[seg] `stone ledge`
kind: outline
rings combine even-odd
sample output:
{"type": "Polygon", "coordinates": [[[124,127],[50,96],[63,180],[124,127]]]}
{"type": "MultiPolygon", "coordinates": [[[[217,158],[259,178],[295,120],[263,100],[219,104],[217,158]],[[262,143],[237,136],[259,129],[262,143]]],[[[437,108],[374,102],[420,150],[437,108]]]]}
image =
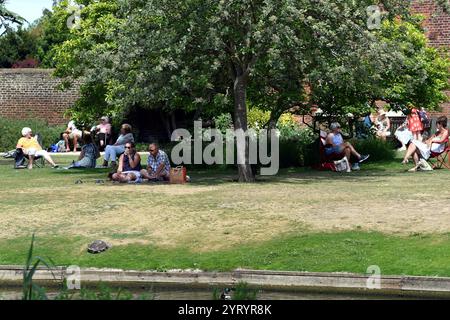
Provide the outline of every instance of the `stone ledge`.
{"type": "MultiPolygon", "coordinates": [[[[199,270],[171,270],[167,272],[153,271],[129,271],[118,269],[105,269],[87,268],[81,270],[81,282],[87,285],[103,282],[116,286],[141,286],[148,285],[205,288],[216,286],[232,286],[240,282],[246,282],[249,286],[264,289],[292,291],[310,291],[352,293],[368,295],[393,295],[423,297],[450,297],[450,278],[438,277],[408,276],[381,276],[381,289],[367,289],[368,275],[345,273],[320,273],[298,272],[268,271],[237,269],[231,272],[206,272],[199,270]]],[[[41,267],[36,273],[34,279],[38,282],[54,283],[59,282],[66,278],[66,268],[60,267],[50,270],[41,267]]],[[[0,284],[19,285],[22,280],[22,266],[0,266],[0,284]]]]}

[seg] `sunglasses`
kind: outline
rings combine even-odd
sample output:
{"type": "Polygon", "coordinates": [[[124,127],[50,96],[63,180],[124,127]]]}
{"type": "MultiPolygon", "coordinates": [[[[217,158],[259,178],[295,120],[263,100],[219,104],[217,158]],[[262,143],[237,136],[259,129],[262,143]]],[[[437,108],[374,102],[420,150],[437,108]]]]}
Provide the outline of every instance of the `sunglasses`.
{"type": "Polygon", "coordinates": [[[132,147],[130,146],[126,146],[125,149],[132,149],[132,147]]]}

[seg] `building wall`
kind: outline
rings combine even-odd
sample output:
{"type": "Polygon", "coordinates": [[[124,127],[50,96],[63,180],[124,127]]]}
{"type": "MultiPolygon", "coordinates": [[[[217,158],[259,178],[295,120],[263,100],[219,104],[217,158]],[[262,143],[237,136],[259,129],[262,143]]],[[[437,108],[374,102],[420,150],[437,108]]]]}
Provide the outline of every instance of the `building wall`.
{"type": "Polygon", "coordinates": [[[424,25],[430,45],[435,47],[439,47],[443,46],[448,47],[450,46],[450,15],[446,13],[431,0],[415,0],[412,5],[412,12],[421,14],[425,16],[426,18],[424,25]]]}
{"type": "MultiPolygon", "coordinates": [[[[450,48],[450,14],[446,13],[431,0],[414,0],[412,6],[412,12],[424,15],[426,18],[423,25],[427,33],[427,36],[429,40],[429,44],[434,47],[441,48],[443,47],[450,48]]],[[[445,115],[450,118],[450,103],[443,103],[441,112],[433,112],[433,118],[441,115],[445,115]]],[[[450,98],[450,90],[445,92],[450,98]]]]}
{"type": "Polygon", "coordinates": [[[61,80],[51,77],[52,70],[46,69],[0,69],[0,117],[14,119],[37,118],[47,121],[51,125],[62,124],[67,121],[63,115],[66,110],[71,107],[78,97],[78,88],[72,88],[66,91],[61,91],[56,88],[61,82],[61,80]]]}

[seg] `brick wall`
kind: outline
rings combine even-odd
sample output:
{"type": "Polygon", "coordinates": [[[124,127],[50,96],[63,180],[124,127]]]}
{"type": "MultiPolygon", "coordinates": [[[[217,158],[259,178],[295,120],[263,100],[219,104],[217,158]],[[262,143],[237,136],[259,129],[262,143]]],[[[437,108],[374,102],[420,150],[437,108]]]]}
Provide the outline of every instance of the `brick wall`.
{"type": "Polygon", "coordinates": [[[436,5],[434,1],[430,0],[417,0],[413,1],[412,8],[412,12],[424,15],[426,18],[424,25],[430,45],[437,47],[445,46],[448,47],[450,46],[450,14],[444,13],[442,9],[436,5]]]}
{"type": "MultiPolygon", "coordinates": [[[[431,0],[415,0],[412,5],[412,12],[424,15],[426,18],[423,25],[427,33],[427,36],[429,40],[429,44],[434,47],[450,47],[450,14],[446,13],[431,0]]],[[[442,104],[442,111],[433,113],[433,118],[441,115],[445,115],[450,118],[450,103],[442,104]]],[[[450,91],[446,91],[447,94],[450,98],[450,91]]]]}
{"type": "Polygon", "coordinates": [[[33,118],[37,118],[45,120],[51,125],[58,124],[62,124],[67,121],[63,116],[64,112],[73,105],[78,96],[78,92],[77,88],[72,88],[64,92],[57,89],[57,85],[62,81],[51,76],[52,70],[44,69],[0,69],[0,116],[13,119],[33,118]]]}

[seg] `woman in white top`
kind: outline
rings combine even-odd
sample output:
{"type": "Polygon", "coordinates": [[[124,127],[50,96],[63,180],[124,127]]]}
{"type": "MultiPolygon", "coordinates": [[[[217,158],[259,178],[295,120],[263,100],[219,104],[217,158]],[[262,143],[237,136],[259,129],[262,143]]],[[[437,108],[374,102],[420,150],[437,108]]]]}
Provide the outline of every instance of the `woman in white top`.
{"type": "Polygon", "coordinates": [[[436,125],[437,126],[437,130],[436,134],[432,136],[425,142],[420,141],[414,139],[409,146],[403,161],[402,164],[407,164],[411,155],[413,158],[415,163],[415,167],[409,171],[415,171],[419,168],[421,159],[428,160],[432,153],[442,153],[445,149],[448,142],[449,134],[447,127],[447,123],[448,121],[447,117],[443,116],[438,118],[436,125]]]}
{"type": "Polygon", "coordinates": [[[73,140],[73,151],[75,152],[77,151],[77,147],[78,139],[80,139],[82,135],[82,134],[81,130],[77,129],[77,128],[74,121],[72,120],[68,123],[66,131],[63,133],[63,137],[65,142],[66,150],[66,152],[70,152],[70,150],[69,139],[73,140]]]}
{"type": "Polygon", "coordinates": [[[380,108],[378,111],[378,115],[376,119],[375,118],[375,123],[377,131],[376,134],[380,139],[385,140],[391,134],[390,131],[391,124],[389,119],[387,116],[386,112],[382,109],[380,108]]]}

